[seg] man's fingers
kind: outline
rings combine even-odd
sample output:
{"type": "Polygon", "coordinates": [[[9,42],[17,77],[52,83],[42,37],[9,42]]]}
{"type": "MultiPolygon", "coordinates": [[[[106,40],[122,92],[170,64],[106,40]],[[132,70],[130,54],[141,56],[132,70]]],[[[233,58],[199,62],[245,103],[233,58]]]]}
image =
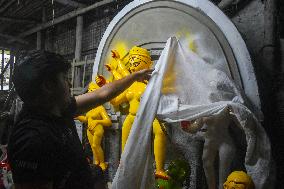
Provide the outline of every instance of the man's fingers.
{"type": "Polygon", "coordinates": [[[152,74],[154,70],[155,69],[147,69],[145,70],[146,74],[152,74]]]}
{"type": "Polygon", "coordinates": [[[143,79],[148,79],[146,80],[150,79],[152,74],[154,70],[152,69],[145,69],[145,71],[144,69],[142,73],[143,75],[141,76],[145,78],[143,79]]]}
{"type": "Polygon", "coordinates": [[[148,80],[151,78],[152,72],[155,70],[151,69],[143,69],[145,70],[141,70],[135,73],[136,75],[136,77],[137,81],[141,81],[148,80]]]}
{"type": "Polygon", "coordinates": [[[149,80],[151,77],[154,70],[155,69],[148,69],[150,70],[146,70],[146,80],[149,80]]]}
{"type": "Polygon", "coordinates": [[[141,77],[139,78],[141,81],[148,80],[151,78],[151,75],[153,71],[152,69],[148,69],[146,70],[142,70],[141,77]]]}

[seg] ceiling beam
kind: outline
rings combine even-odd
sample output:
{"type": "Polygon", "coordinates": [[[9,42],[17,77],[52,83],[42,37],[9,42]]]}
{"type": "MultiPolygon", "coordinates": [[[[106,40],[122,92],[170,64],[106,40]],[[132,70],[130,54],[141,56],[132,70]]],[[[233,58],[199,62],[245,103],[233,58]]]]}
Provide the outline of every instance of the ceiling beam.
{"type": "Polygon", "coordinates": [[[2,6],[5,1],[6,0],[1,0],[0,3],[0,7],[2,7],[2,6]]]}
{"type": "MultiPolygon", "coordinates": [[[[99,7],[110,3],[115,2],[115,0],[104,0],[97,3],[95,3],[87,7],[80,9],[72,11],[64,15],[49,21],[45,23],[41,24],[22,33],[17,37],[22,38],[23,38],[32,34],[38,31],[48,28],[52,26],[60,23],[64,21],[68,20],[77,16],[80,15],[84,14],[94,9],[99,7]]],[[[13,41],[8,41],[11,42],[13,41]]]]}
{"type": "MultiPolygon", "coordinates": [[[[13,36],[6,34],[0,33],[0,37],[5,38],[12,41],[16,41],[21,43],[24,44],[28,44],[28,42],[27,41],[15,36],[13,36]]],[[[7,42],[10,43],[12,42],[7,42]]]]}
{"type": "Polygon", "coordinates": [[[56,2],[64,5],[68,5],[73,7],[76,8],[81,8],[86,7],[86,5],[75,1],[69,0],[55,0],[56,2]]]}
{"type": "Polygon", "coordinates": [[[0,46],[0,49],[7,50],[11,49],[10,48],[6,46],[4,47],[5,46],[0,46]]]}
{"type": "Polygon", "coordinates": [[[5,10],[10,7],[12,4],[16,2],[16,0],[9,0],[11,1],[7,1],[7,3],[3,6],[2,7],[0,10],[0,13],[5,12],[3,11],[7,11],[5,10]]]}
{"type": "Polygon", "coordinates": [[[14,22],[21,23],[28,23],[33,24],[37,23],[37,21],[25,19],[14,18],[10,17],[6,17],[0,16],[0,21],[14,22]]]}

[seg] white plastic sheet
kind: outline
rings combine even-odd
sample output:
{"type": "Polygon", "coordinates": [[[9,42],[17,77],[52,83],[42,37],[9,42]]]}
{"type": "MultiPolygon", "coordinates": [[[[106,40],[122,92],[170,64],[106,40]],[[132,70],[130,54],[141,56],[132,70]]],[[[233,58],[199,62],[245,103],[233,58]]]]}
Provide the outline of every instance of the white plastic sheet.
{"type": "Polygon", "coordinates": [[[123,153],[121,159],[120,164],[112,184],[112,189],[148,189],[153,188],[154,184],[153,155],[151,151],[151,143],[152,123],[156,115],[157,116],[167,122],[179,122],[185,120],[194,120],[203,117],[211,117],[216,116],[221,113],[224,109],[229,108],[238,125],[246,135],[247,147],[244,165],[254,181],[257,189],[270,188],[267,184],[271,175],[270,142],[264,130],[252,112],[246,107],[238,89],[226,74],[222,71],[217,69],[203,60],[196,54],[183,46],[175,37],[169,39],[157,63],[152,77],[148,84],[140,103],[140,106],[123,153]]]}

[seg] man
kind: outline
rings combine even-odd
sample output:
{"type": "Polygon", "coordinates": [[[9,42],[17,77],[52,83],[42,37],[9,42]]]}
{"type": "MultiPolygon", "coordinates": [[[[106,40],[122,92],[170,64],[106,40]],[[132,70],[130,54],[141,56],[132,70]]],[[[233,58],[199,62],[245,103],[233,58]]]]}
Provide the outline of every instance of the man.
{"type": "Polygon", "coordinates": [[[102,87],[94,92],[81,95],[74,98],[70,97],[70,89],[67,74],[70,65],[65,62],[62,57],[53,53],[42,51],[35,51],[27,56],[19,63],[15,69],[13,81],[17,92],[24,103],[23,108],[16,121],[13,127],[8,145],[8,156],[11,166],[16,189],[85,189],[94,188],[93,178],[77,134],[75,128],[73,118],[74,116],[85,112],[108,101],[116,96],[126,89],[135,81],[142,81],[150,78],[151,70],[143,70],[130,75],[120,80],[115,81],[102,87]]]}

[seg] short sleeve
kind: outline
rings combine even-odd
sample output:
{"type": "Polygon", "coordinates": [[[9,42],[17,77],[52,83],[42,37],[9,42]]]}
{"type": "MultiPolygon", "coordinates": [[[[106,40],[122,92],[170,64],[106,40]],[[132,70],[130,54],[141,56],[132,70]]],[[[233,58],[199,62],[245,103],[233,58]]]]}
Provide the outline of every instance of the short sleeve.
{"type": "Polygon", "coordinates": [[[41,132],[30,130],[26,130],[20,137],[12,139],[11,143],[10,143],[8,156],[10,165],[11,165],[13,177],[15,183],[23,183],[35,181],[53,181],[55,170],[56,159],[55,156],[56,154],[54,149],[55,145],[54,141],[50,137],[48,140],[48,133],[41,132]]]}
{"type": "Polygon", "coordinates": [[[75,97],[71,97],[70,103],[67,109],[67,113],[70,115],[74,116],[76,114],[77,110],[77,106],[75,97]]]}

